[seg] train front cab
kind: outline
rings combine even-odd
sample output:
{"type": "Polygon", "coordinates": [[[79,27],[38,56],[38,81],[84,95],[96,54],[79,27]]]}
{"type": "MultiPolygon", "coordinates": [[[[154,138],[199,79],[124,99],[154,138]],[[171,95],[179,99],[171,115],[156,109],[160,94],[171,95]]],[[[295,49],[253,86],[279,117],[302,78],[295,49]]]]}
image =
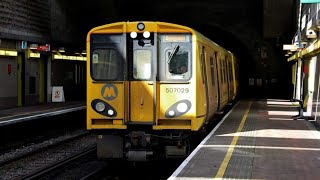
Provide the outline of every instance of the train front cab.
{"type": "Polygon", "coordinates": [[[153,152],[149,151],[149,147],[156,144],[158,140],[152,141],[155,136],[166,140],[175,139],[172,144],[167,145],[165,150],[169,155],[180,150],[175,148],[178,144],[184,146],[184,140],[191,131],[197,131],[203,124],[207,111],[202,107],[198,106],[196,102],[203,105],[205,101],[204,95],[205,91],[202,81],[201,70],[196,61],[197,55],[194,32],[187,27],[165,23],[154,23],[148,22],[142,23],[134,22],[132,23],[116,23],[95,28],[89,32],[87,38],[88,66],[87,85],[87,129],[94,130],[99,133],[98,140],[98,156],[108,158],[122,158],[125,153],[129,159],[134,160],[137,156],[144,158],[153,152]],[[185,73],[180,69],[185,66],[185,73]]]}

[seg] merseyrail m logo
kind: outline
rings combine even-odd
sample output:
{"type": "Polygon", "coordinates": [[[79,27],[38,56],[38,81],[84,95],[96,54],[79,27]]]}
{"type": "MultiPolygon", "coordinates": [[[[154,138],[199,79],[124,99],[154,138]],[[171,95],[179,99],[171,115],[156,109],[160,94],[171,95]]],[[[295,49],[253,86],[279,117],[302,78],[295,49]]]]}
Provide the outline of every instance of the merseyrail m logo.
{"type": "Polygon", "coordinates": [[[109,101],[113,100],[117,97],[118,93],[117,87],[113,84],[106,84],[102,87],[101,92],[101,94],[103,98],[109,101]]]}

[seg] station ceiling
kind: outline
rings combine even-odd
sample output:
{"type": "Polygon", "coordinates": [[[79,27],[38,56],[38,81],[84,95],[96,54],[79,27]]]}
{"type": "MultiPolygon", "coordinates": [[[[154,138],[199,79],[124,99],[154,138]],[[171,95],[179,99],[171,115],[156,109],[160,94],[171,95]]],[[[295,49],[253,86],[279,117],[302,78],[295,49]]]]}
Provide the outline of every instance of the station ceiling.
{"type": "Polygon", "coordinates": [[[80,25],[85,32],[95,26],[118,21],[132,21],[141,20],[162,21],[176,23],[189,26],[193,26],[194,28],[201,27],[197,30],[204,33],[209,30],[202,26],[214,27],[219,28],[223,31],[227,31],[233,34],[242,34],[241,29],[246,33],[252,34],[253,33],[262,38],[273,38],[281,36],[286,33],[290,32],[295,22],[294,14],[296,9],[295,4],[295,0],[218,0],[177,0],[173,1],[169,0],[155,0],[151,1],[143,0],[136,1],[122,0],[91,0],[89,4],[87,1],[70,1],[66,2],[68,7],[75,22],[80,25]]]}
{"type": "Polygon", "coordinates": [[[88,1],[76,1],[64,1],[68,7],[69,15],[72,19],[73,23],[77,24],[81,39],[85,39],[86,33],[93,27],[109,23],[121,21],[161,21],[175,23],[192,27],[203,34],[207,36],[222,46],[233,52],[239,50],[239,44],[244,45],[240,49],[245,48],[254,51],[255,46],[259,46],[267,39],[275,41],[274,44],[288,43],[293,36],[295,27],[296,0],[201,0],[177,0],[173,1],[169,0],[155,0],[151,1],[143,0],[136,1],[124,0],[91,0],[89,4],[88,1]]]}
{"type": "Polygon", "coordinates": [[[85,41],[86,33],[93,27],[109,23],[121,21],[161,21],[175,23],[188,26],[193,28],[210,38],[220,45],[233,52],[243,60],[242,65],[247,70],[243,80],[247,79],[251,77],[261,77],[266,79],[272,77],[280,77],[283,72],[283,67],[287,67],[286,60],[282,53],[282,44],[290,43],[296,29],[296,13],[298,0],[196,0],[177,0],[173,1],[169,0],[155,0],[151,1],[143,0],[136,1],[122,0],[93,0],[89,1],[63,1],[70,9],[69,13],[72,20],[79,28],[80,37],[85,41]]]}

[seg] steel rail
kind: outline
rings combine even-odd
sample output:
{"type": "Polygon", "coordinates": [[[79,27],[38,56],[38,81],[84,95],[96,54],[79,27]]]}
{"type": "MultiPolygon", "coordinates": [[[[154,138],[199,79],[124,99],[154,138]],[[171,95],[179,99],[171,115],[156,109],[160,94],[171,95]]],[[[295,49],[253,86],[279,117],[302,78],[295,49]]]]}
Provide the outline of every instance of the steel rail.
{"type": "Polygon", "coordinates": [[[51,165],[44,167],[41,169],[25,176],[20,179],[30,180],[33,179],[38,179],[48,174],[50,174],[50,172],[53,172],[62,167],[73,161],[74,161],[80,158],[96,151],[96,146],[88,148],[83,151],[76,154],[70,157],[57,162],[51,165]]]}

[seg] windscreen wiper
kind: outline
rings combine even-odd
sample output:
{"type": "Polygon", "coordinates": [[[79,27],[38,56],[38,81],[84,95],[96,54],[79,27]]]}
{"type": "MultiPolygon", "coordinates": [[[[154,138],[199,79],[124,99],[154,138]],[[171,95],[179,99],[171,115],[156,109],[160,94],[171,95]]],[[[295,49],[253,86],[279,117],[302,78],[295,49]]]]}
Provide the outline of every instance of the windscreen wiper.
{"type": "Polygon", "coordinates": [[[169,65],[173,57],[178,51],[180,47],[179,45],[176,45],[173,50],[171,54],[170,54],[167,62],[169,65]]]}

